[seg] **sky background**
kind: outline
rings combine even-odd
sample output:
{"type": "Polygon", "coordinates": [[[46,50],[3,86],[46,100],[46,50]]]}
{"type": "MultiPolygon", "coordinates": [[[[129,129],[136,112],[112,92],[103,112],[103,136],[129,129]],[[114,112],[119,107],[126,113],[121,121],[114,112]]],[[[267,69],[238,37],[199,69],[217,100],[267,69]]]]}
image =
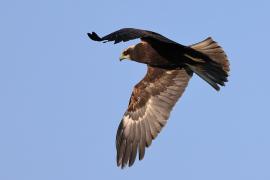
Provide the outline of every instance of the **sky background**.
{"type": "Polygon", "coordinates": [[[0,180],[31,180],[124,179],[133,180],[144,179],[227,180],[255,180],[270,180],[270,103],[269,57],[270,25],[270,2],[266,0],[248,1],[236,1],[232,0],[222,1],[207,0],[201,1],[153,1],[138,0],[134,1],[76,0],[57,1],[51,0],[44,1],[32,0],[0,1],[0,180]],[[90,41],[85,33],[92,31],[104,35],[124,27],[134,27],[156,31],[180,43],[187,45],[198,42],[211,35],[222,46],[230,59],[231,71],[228,84],[218,93],[199,78],[194,76],[184,94],[174,109],[166,126],[147,151],[143,161],[136,161],[133,167],[122,170],[116,167],[115,133],[126,107],[133,87],[144,75],[146,69],[144,65],[128,61],[120,63],[118,59],[122,50],[138,41],[116,44],[110,43],[104,44],[90,41]]]}

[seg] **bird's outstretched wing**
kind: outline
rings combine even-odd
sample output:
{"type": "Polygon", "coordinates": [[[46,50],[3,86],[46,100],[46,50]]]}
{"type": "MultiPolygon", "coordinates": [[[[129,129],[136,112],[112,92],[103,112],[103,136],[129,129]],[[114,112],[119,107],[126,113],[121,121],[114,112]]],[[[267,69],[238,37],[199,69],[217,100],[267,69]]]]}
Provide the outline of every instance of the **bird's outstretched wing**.
{"type": "Polygon", "coordinates": [[[179,44],[157,33],[150,31],[132,28],[124,28],[109,34],[101,38],[95,32],[89,33],[88,34],[89,38],[95,41],[100,41],[105,42],[114,41],[115,44],[123,41],[124,42],[135,39],[140,38],[145,40],[150,39],[159,41],[164,43],[179,44]]]}
{"type": "Polygon", "coordinates": [[[137,152],[139,152],[139,160],[143,159],[145,152],[145,147],[149,147],[152,141],[158,134],[166,123],[172,109],[175,104],[184,91],[192,75],[190,71],[183,68],[178,70],[167,70],[148,66],[147,75],[134,87],[128,107],[118,128],[116,139],[117,159],[117,165],[123,167],[127,165],[132,166],[136,158],[137,152]]]}

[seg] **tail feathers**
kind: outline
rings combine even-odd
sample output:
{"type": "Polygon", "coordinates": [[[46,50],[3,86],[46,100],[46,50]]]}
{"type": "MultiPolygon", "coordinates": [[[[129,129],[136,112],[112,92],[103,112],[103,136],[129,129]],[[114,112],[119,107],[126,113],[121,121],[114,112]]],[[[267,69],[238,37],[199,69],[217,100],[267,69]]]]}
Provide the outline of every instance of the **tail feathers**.
{"type": "MultiPolygon", "coordinates": [[[[228,73],[230,69],[229,68],[229,62],[225,53],[221,47],[211,38],[209,37],[203,41],[198,43],[191,46],[190,47],[195,50],[207,56],[210,60],[205,60],[207,59],[203,58],[199,61],[198,59],[196,63],[187,64],[188,67],[195,73],[203,79],[208,83],[215,89],[218,91],[220,89],[219,85],[224,86],[227,81],[228,73]]],[[[194,61],[196,58],[192,57],[194,61]]]]}
{"type": "Polygon", "coordinates": [[[224,86],[225,84],[223,83],[227,81],[226,77],[217,75],[217,73],[213,71],[209,72],[206,68],[202,66],[194,65],[187,64],[188,67],[195,73],[203,79],[215,89],[218,91],[220,90],[220,87],[218,85],[224,86]]]}
{"type": "Polygon", "coordinates": [[[219,46],[217,42],[216,42],[210,37],[208,37],[208,38],[198,43],[191,45],[190,47],[206,55],[211,59],[222,66],[223,70],[227,72],[227,74],[230,70],[229,66],[229,62],[227,58],[227,56],[223,50],[222,47],[219,46]]]}

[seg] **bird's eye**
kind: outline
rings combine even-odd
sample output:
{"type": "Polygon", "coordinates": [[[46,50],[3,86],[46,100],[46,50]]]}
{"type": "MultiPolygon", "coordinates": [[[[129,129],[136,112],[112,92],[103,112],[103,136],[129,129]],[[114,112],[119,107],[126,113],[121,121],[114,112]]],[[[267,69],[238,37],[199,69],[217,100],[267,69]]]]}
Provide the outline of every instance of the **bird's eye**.
{"type": "Polygon", "coordinates": [[[127,50],[123,52],[124,55],[128,55],[128,51],[127,50]]]}

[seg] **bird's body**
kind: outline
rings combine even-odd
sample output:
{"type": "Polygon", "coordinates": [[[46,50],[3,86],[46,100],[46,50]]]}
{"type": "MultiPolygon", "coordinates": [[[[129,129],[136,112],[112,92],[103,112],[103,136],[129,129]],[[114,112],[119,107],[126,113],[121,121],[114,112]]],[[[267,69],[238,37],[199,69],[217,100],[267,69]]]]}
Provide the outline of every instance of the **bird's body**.
{"type": "Polygon", "coordinates": [[[141,42],[126,49],[122,54],[120,59],[129,59],[141,63],[147,64],[148,67],[146,76],[134,87],[129,103],[128,107],[118,128],[116,140],[117,156],[117,164],[124,168],[128,163],[130,167],[134,162],[136,158],[137,152],[139,152],[139,160],[143,159],[145,152],[145,147],[149,147],[152,141],[158,134],[166,123],[173,107],[184,91],[188,83],[194,72],[217,90],[220,89],[219,85],[223,86],[227,80],[229,69],[229,63],[226,55],[220,46],[210,38],[191,46],[185,46],[177,43],[157,33],[149,31],[130,28],[124,28],[110,34],[101,38],[95,33],[87,33],[92,40],[99,41],[113,41],[117,43],[134,39],[140,38],[141,42]]]}
{"type": "Polygon", "coordinates": [[[132,56],[134,60],[133,61],[146,64],[150,66],[157,67],[162,67],[164,68],[169,67],[174,68],[178,65],[175,64],[172,64],[172,62],[160,55],[149,43],[145,41],[141,41],[141,42],[133,46],[126,50],[133,49],[135,50],[130,52],[132,53],[131,56],[132,56]]]}

